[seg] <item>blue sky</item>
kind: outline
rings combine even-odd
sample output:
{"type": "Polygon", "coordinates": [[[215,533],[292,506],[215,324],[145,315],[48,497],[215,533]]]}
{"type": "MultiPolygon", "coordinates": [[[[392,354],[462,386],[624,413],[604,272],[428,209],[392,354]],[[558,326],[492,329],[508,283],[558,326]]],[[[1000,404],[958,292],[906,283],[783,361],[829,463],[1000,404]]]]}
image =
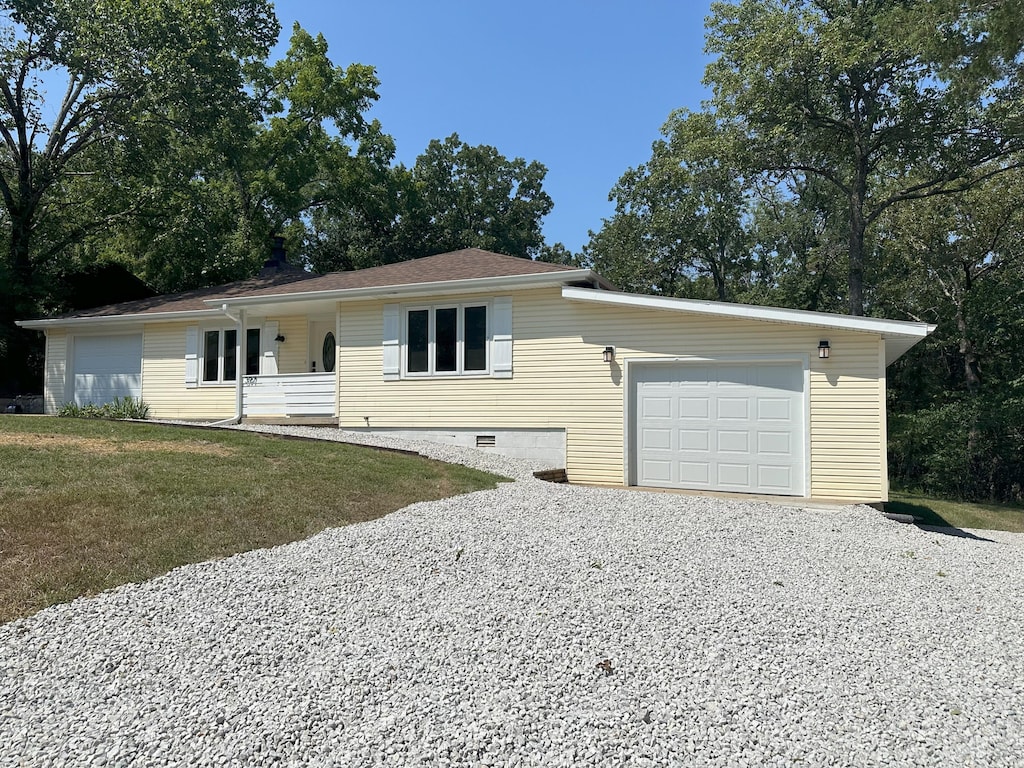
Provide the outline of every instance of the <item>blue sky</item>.
{"type": "Polygon", "coordinates": [[[274,4],[282,27],[282,55],[295,20],[311,33],[322,33],[328,41],[331,60],[342,67],[354,62],[375,66],[380,83],[380,100],[370,113],[397,142],[397,159],[410,166],[431,140],[457,133],[465,143],[494,145],[503,155],[541,161],[548,169],[544,187],[555,203],[544,223],[545,238],[577,251],[613,210],[606,195],[627,168],[644,162],[669,112],[678,107],[698,108],[707,94],[701,83],[706,58],[703,53],[703,24],[711,0],[636,0],[619,2],[564,0],[502,2],[445,0],[279,0],[274,4]]]}

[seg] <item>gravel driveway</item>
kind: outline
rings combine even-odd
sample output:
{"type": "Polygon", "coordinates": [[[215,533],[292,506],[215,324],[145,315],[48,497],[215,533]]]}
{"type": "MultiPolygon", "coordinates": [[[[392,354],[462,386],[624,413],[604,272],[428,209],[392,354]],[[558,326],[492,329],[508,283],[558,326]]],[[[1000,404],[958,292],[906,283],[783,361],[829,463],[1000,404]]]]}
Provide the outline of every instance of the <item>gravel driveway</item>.
{"type": "Polygon", "coordinates": [[[303,542],[177,569],[166,576],[44,611],[0,627],[0,765],[514,765],[745,766],[902,765],[1011,766],[1024,761],[1024,535],[978,532],[979,538],[958,538],[895,523],[862,506],[826,512],[678,495],[560,486],[529,479],[529,466],[476,452],[433,446],[433,453],[523,478],[490,491],[415,505],[375,521],[323,532],[303,542]]]}

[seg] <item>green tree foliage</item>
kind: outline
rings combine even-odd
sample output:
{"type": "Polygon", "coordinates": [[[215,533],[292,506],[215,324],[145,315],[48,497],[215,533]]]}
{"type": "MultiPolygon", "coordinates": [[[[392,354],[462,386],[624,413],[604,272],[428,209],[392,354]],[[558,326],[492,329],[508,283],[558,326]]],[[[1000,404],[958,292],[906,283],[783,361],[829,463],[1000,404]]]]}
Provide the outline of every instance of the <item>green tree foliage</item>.
{"type": "Polygon", "coordinates": [[[726,139],[711,114],[680,111],[672,115],[662,130],[665,138],[654,143],[650,161],[624,174],[608,197],[616,203],[615,213],[599,233],[593,235],[586,251],[595,268],[624,289],[673,296],[696,296],[724,301],[732,300],[754,271],[748,223],[749,195],[740,169],[727,154],[719,151],[726,139]]]}
{"type": "Polygon", "coordinates": [[[248,123],[242,89],[242,64],[263,58],[278,29],[270,5],[263,0],[154,0],[143,5],[122,0],[10,0],[0,4],[0,190],[7,241],[0,278],[0,354],[9,377],[16,382],[30,376],[23,364],[30,359],[30,338],[13,327],[14,319],[35,314],[45,297],[45,273],[66,243],[75,242],[137,204],[137,200],[112,195],[104,200],[76,197],[80,178],[98,173],[98,158],[129,159],[144,168],[173,137],[204,134],[224,123],[248,123]],[[99,212],[98,204],[118,197],[119,207],[99,212]],[[92,216],[63,215],[80,207],[90,209],[92,216]],[[45,231],[51,240],[41,243],[39,235],[45,231]],[[64,95],[48,100],[48,91],[64,95]]]}
{"type": "Polygon", "coordinates": [[[762,170],[780,179],[793,174],[815,178],[830,186],[846,205],[850,314],[863,315],[865,308],[866,233],[893,205],[964,189],[1007,166],[1001,160],[1024,147],[1014,66],[1017,51],[993,46],[985,49],[986,66],[967,66],[955,52],[981,54],[972,34],[991,25],[1003,26],[991,4],[920,0],[739,0],[714,3],[708,22],[707,51],[717,57],[708,65],[704,81],[713,89],[712,103],[718,115],[743,134],[747,154],[762,170]]]}
{"type": "Polygon", "coordinates": [[[378,123],[363,117],[377,96],[378,81],[372,67],[356,64],[343,68],[330,61],[326,39],[294,26],[285,58],[275,63],[248,62],[244,74],[253,117],[242,126],[227,126],[200,139],[180,142],[165,148],[158,171],[144,176],[128,173],[120,180],[136,199],[146,199],[152,203],[119,230],[121,242],[105,240],[87,245],[136,260],[136,268],[155,288],[176,290],[237,280],[252,275],[266,257],[268,233],[285,232],[294,252],[301,252],[312,222],[321,213],[362,192],[366,177],[386,171],[395,148],[378,123]]]}
{"type": "Polygon", "coordinates": [[[883,221],[881,251],[886,255],[881,298],[894,311],[937,323],[937,332],[897,364],[890,379],[894,388],[891,453],[894,479],[936,493],[967,498],[1022,499],[1024,493],[1024,321],[1020,311],[1024,301],[1024,175],[1016,170],[960,195],[919,201],[883,221]]]}
{"type": "Polygon", "coordinates": [[[456,133],[442,141],[432,140],[423,154],[417,158],[413,171],[413,178],[430,223],[426,236],[428,252],[444,252],[466,247],[476,247],[518,255],[536,256],[543,244],[540,221],[553,208],[553,202],[542,186],[547,169],[537,161],[528,162],[522,158],[507,159],[495,147],[485,145],[471,146],[461,141],[456,133]]]}
{"type": "Polygon", "coordinates": [[[472,247],[534,258],[541,253],[544,242],[540,224],[554,204],[542,187],[546,169],[540,162],[506,158],[494,146],[465,144],[455,133],[444,140],[432,140],[410,170],[401,165],[389,168],[372,164],[362,167],[365,173],[356,195],[341,199],[314,220],[315,228],[311,233],[310,262],[319,270],[358,268],[472,247]]]}

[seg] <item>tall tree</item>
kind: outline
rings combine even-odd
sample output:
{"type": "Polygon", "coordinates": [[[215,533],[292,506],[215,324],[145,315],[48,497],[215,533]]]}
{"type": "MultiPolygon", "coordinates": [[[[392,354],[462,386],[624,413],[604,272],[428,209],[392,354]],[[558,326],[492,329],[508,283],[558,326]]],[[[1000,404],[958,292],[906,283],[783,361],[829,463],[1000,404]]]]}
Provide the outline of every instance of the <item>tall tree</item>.
{"type": "Polygon", "coordinates": [[[387,168],[382,164],[391,157],[385,152],[359,152],[366,162],[352,166],[360,182],[352,187],[353,194],[338,199],[314,216],[309,245],[312,265],[319,270],[360,268],[470,247],[477,247],[515,255],[535,257],[541,254],[544,242],[540,224],[554,203],[542,187],[547,168],[538,162],[507,158],[491,145],[466,145],[455,133],[444,140],[432,140],[410,169],[400,164],[387,168]]]}
{"type": "Polygon", "coordinates": [[[938,324],[935,334],[892,370],[894,396],[890,451],[894,478],[905,485],[923,487],[930,492],[976,499],[1019,500],[1024,497],[1024,326],[1020,308],[1024,303],[1024,174],[1016,170],[959,195],[930,198],[905,207],[880,221],[879,239],[884,261],[884,282],[878,297],[892,311],[938,324]]]}
{"type": "Polygon", "coordinates": [[[967,66],[937,54],[957,49],[979,53],[971,43],[971,32],[985,27],[999,4],[922,0],[738,0],[714,3],[708,20],[707,51],[716,57],[707,68],[705,81],[713,90],[712,105],[744,135],[750,153],[762,170],[780,177],[794,173],[818,178],[841,194],[846,206],[850,314],[865,313],[865,234],[887,210],[904,202],[960,191],[1019,162],[1024,136],[1012,127],[1019,118],[1019,35],[1003,37],[1003,47],[986,49],[986,66],[967,66]]]}
{"type": "MultiPolygon", "coordinates": [[[[56,202],[70,203],[63,194],[74,189],[73,174],[96,172],[87,156],[106,151],[115,143],[141,158],[171,135],[200,135],[225,122],[248,123],[248,101],[243,92],[242,68],[245,61],[264,58],[279,28],[267,0],[156,0],[142,4],[112,0],[8,0],[0,5],[0,187],[8,245],[4,257],[4,277],[0,289],[0,331],[7,370],[24,358],[27,339],[13,328],[13,319],[33,313],[38,291],[35,268],[55,256],[68,238],[43,248],[36,235],[57,212],[56,202]],[[55,99],[48,98],[50,92],[63,94],[55,99]]],[[[81,221],[84,228],[100,228],[103,220],[81,221]]]]}
{"type": "Polygon", "coordinates": [[[424,248],[429,252],[441,252],[467,247],[476,247],[530,257],[536,256],[544,242],[540,223],[553,207],[552,198],[542,189],[547,170],[541,163],[520,158],[508,159],[490,145],[472,146],[462,142],[456,133],[442,141],[432,140],[422,155],[418,157],[412,170],[416,190],[429,221],[424,237],[424,248]]]}
{"type": "Polygon", "coordinates": [[[650,161],[625,173],[609,195],[616,203],[616,212],[601,234],[593,237],[588,250],[597,268],[614,280],[617,274],[625,288],[668,295],[701,295],[703,281],[710,285],[707,297],[722,301],[735,300],[735,290],[748,279],[752,270],[751,245],[747,223],[749,202],[741,168],[721,149],[728,140],[721,132],[712,113],[675,112],[662,129],[665,138],[654,142],[650,161]]]}

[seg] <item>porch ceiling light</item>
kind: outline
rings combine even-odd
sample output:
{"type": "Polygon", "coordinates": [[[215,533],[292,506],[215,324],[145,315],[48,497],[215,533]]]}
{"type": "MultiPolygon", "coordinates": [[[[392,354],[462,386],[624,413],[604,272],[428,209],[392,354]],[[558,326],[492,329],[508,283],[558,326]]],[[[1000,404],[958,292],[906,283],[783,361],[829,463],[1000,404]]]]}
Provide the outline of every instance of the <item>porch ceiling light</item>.
{"type": "Polygon", "coordinates": [[[828,340],[820,340],[818,347],[818,355],[820,359],[828,359],[830,356],[830,344],[828,340]]]}
{"type": "Polygon", "coordinates": [[[615,346],[606,346],[603,351],[603,361],[606,363],[613,363],[615,356],[615,346]]]}

